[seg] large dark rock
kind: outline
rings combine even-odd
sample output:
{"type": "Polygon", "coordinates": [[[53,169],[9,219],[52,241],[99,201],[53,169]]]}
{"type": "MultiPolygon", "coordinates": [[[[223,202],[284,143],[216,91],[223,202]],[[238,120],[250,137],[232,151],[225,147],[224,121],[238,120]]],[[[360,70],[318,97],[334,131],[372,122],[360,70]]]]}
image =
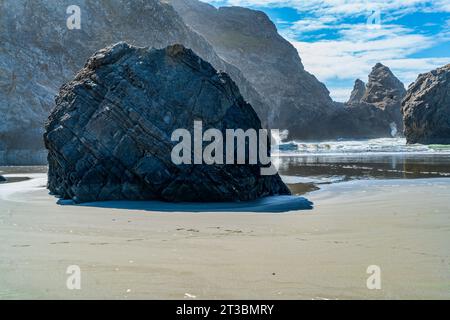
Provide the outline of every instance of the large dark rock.
{"type": "Polygon", "coordinates": [[[75,79],[62,87],[54,109],[46,125],[45,144],[49,152],[48,188],[56,195],[79,202],[121,199],[139,200],[148,199],[161,199],[169,201],[226,201],[249,200],[264,196],[290,193],[278,175],[264,176],[260,174],[260,165],[175,165],[171,159],[171,151],[176,143],[171,141],[171,134],[175,129],[184,128],[192,131],[195,120],[203,120],[203,129],[216,128],[220,130],[241,128],[245,130],[261,128],[260,120],[250,105],[244,101],[237,87],[227,74],[218,72],[209,64],[181,45],[170,46],[165,49],[136,48],[123,42],[111,47],[97,52],[77,75],[75,79]]]}
{"type": "Polygon", "coordinates": [[[409,86],[406,96],[402,104],[402,110],[404,117],[404,123],[405,127],[404,132],[408,143],[412,144],[416,143],[427,144],[450,144],[450,64],[424,74],[419,75],[416,81],[409,86]]]}
{"type": "Polygon", "coordinates": [[[1,183],[6,181],[6,177],[5,179],[4,177],[0,175],[0,183],[1,183]]]}

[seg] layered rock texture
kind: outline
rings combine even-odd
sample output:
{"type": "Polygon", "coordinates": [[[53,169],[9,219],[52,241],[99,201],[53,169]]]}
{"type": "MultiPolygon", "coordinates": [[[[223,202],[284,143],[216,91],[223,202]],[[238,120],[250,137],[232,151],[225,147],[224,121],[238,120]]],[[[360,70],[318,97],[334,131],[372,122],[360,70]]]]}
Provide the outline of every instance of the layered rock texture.
{"type": "Polygon", "coordinates": [[[435,144],[450,144],[450,63],[448,65],[418,76],[417,80],[409,86],[406,96],[402,104],[402,112],[404,116],[404,121],[405,127],[404,132],[408,143],[435,144]]]}
{"type": "Polygon", "coordinates": [[[54,105],[54,97],[62,84],[70,80],[94,52],[122,40],[134,45],[162,48],[175,43],[180,43],[193,50],[217,69],[226,71],[238,85],[245,99],[251,103],[263,120],[267,118],[268,108],[260,95],[236,67],[219,58],[211,45],[201,36],[186,25],[174,9],[166,3],[154,0],[86,0],[78,4],[81,10],[81,29],[69,30],[65,22],[70,15],[65,10],[74,3],[69,0],[47,0],[39,1],[16,0],[12,1],[0,1],[0,115],[0,164],[22,164],[43,163],[45,155],[42,139],[44,121],[54,105]]]}
{"type": "Polygon", "coordinates": [[[137,48],[123,42],[95,53],[74,79],[61,88],[56,107],[51,114],[46,126],[45,144],[49,152],[49,178],[48,187],[51,192],[65,199],[72,199],[76,202],[123,199],[135,200],[158,199],[169,201],[228,201],[249,200],[264,196],[290,193],[278,175],[264,176],[260,174],[260,165],[175,165],[171,158],[172,149],[178,142],[170,141],[174,129],[183,128],[193,131],[194,120],[202,120],[204,130],[215,127],[225,134],[225,129],[260,129],[262,124],[252,107],[244,101],[237,87],[227,74],[218,72],[214,68],[191,51],[180,45],[170,46],[164,49],[137,48]]]}
{"type": "Polygon", "coordinates": [[[258,11],[240,7],[224,7],[216,8],[208,4],[195,0],[168,0],[174,7],[188,25],[208,40],[222,59],[238,67],[246,77],[261,95],[270,107],[269,124],[273,127],[281,129],[288,129],[291,138],[306,139],[329,138],[331,133],[321,120],[325,118],[336,108],[330,97],[327,88],[313,76],[305,70],[298,53],[292,44],[279,35],[275,26],[265,13],[258,11]]]}

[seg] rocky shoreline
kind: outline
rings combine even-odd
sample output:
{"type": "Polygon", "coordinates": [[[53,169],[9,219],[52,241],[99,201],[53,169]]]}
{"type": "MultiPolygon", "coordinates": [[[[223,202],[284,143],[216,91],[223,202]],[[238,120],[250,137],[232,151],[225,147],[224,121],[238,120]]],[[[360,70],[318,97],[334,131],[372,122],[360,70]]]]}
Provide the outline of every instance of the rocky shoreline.
{"type": "Polygon", "coordinates": [[[289,131],[289,138],[305,141],[339,139],[364,139],[402,135],[404,129],[409,143],[448,143],[449,118],[448,103],[448,82],[436,77],[436,70],[421,76],[409,90],[403,108],[404,122],[400,104],[406,93],[404,87],[387,66],[377,64],[370,74],[368,84],[358,79],[348,103],[333,102],[326,86],[305,69],[296,48],[279,34],[274,23],[261,11],[234,6],[218,8],[196,0],[147,1],[145,7],[132,0],[112,2],[105,0],[91,2],[83,8],[85,14],[97,18],[84,21],[82,30],[69,30],[61,25],[61,17],[65,16],[66,3],[62,0],[42,0],[28,7],[27,0],[17,0],[0,4],[0,9],[3,13],[0,34],[2,41],[0,76],[0,113],[0,164],[26,165],[46,163],[46,153],[42,139],[45,121],[55,105],[54,100],[61,85],[72,79],[92,53],[126,39],[131,45],[160,48],[179,43],[192,50],[216,69],[226,72],[237,85],[244,100],[251,104],[261,121],[262,126],[289,131]],[[439,108],[423,117],[421,110],[426,108],[439,108]],[[136,17],[129,23],[129,15],[136,17]]]}

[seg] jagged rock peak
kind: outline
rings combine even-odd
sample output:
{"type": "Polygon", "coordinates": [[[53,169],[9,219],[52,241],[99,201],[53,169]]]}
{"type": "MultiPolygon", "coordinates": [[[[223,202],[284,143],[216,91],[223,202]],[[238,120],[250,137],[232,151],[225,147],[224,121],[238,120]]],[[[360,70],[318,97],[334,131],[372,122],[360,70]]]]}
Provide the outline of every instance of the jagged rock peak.
{"type": "Polygon", "coordinates": [[[402,112],[404,116],[404,123],[405,127],[404,132],[408,143],[437,144],[450,144],[450,63],[444,66],[423,74],[420,74],[415,82],[409,86],[406,96],[402,103],[402,112]]]}
{"type": "Polygon", "coordinates": [[[389,102],[393,100],[396,101],[401,101],[406,93],[403,83],[396,77],[388,67],[378,62],[373,68],[369,75],[365,93],[361,100],[368,103],[376,103],[378,107],[384,109],[389,102]]]}
{"type": "Polygon", "coordinates": [[[291,194],[278,174],[267,176],[260,174],[261,164],[224,165],[220,164],[174,164],[172,156],[173,147],[179,144],[170,139],[176,129],[194,130],[194,121],[202,121],[203,131],[214,128],[225,134],[226,129],[260,130],[261,122],[253,109],[242,97],[238,88],[227,74],[219,72],[189,49],[177,44],[161,49],[134,47],[122,42],[95,53],[74,80],[63,86],[56,101],[57,105],[48,119],[44,136],[45,145],[49,152],[48,188],[54,194],[79,203],[106,200],[143,200],[158,199],[168,201],[243,201],[276,194],[291,194]]]}
{"type": "Polygon", "coordinates": [[[354,85],[354,86],[347,104],[359,103],[365,93],[366,87],[365,83],[361,80],[360,79],[356,79],[354,85]]]}

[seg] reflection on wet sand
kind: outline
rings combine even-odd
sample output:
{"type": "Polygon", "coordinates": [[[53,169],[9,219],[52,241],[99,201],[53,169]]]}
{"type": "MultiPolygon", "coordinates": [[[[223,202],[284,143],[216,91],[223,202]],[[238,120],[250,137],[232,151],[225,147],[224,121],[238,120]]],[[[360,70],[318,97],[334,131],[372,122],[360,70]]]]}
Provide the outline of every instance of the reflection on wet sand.
{"type": "Polygon", "coordinates": [[[302,182],[326,183],[359,179],[410,179],[421,178],[450,177],[450,154],[389,154],[385,155],[381,154],[371,155],[363,154],[358,155],[304,155],[281,157],[281,162],[279,170],[281,175],[291,177],[302,177],[302,182]]]}
{"type": "Polygon", "coordinates": [[[0,166],[0,176],[4,176],[5,181],[0,181],[0,184],[13,183],[19,182],[26,181],[30,179],[30,178],[22,175],[27,174],[46,173],[48,169],[47,166],[0,166]],[[20,175],[22,176],[15,176],[20,175]]]}
{"type": "Polygon", "coordinates": [[[11,174],[18,174],[37,173],[47,173],[49,167],[45,166],[0,166],[0,174],[4,175],[11,174]]]}

